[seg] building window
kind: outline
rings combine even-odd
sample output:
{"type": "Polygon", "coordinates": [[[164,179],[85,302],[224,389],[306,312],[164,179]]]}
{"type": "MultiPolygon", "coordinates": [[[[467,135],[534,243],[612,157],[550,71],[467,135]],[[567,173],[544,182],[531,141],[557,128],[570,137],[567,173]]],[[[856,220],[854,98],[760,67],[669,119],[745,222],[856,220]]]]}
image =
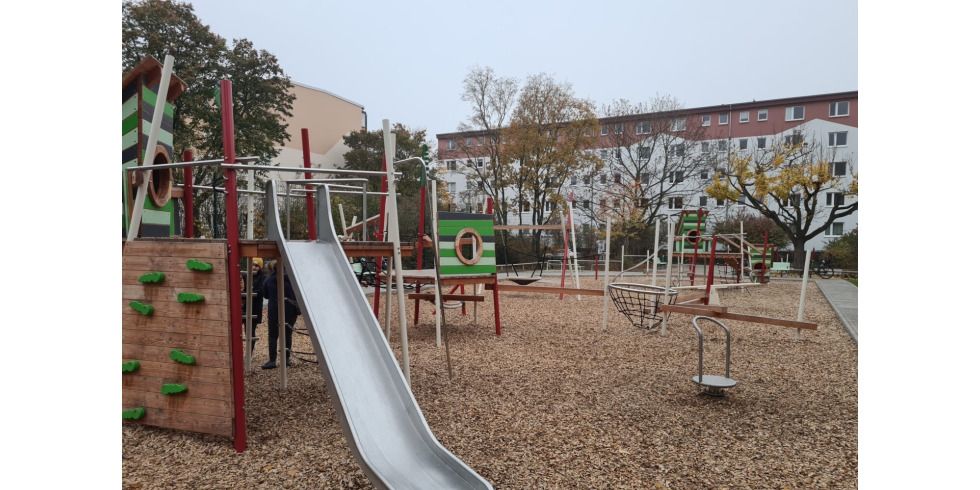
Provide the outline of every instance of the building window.
{"type": "Polygon", "coordinates": [[[669,209],[674,210],[678,210],[683,208],[684,204],[683,197],[671,197],[668,199],[669,209]]]}
{"type": "Polygon", "coordinates": [[[600,175],[600,183],[602,184],[606,184],[607,182],[607,175],[604,173],[600,175]]]}
{"type": "Polygon", "coordinates": [[[599,153],[601,158],[604,159],[608,158],[608,150],[604,149],[603,149],[599,151],[599,153]]]}
{"type": "Polygon", "coordinates": [[[624,130],[624,124],[622,123],[616,123],[614,126],[614,133],[618,135],[619,134],[623,134],[624,130]]]}
{"type": "Polygon", "coordinates": [[[570,180],[571,185],[573,185],[573,186],[577,185],[577,175],[573,174],[572,173],[570,180]]]}
{"type": "Polygon", "coordinates": [[[726,140],[719,140],[717,146],[718,151],[727,151],[728,149],[728,141],[726,140]]]}
{"type": "Polygon", "coordinates": [[[725,203],[725,200],[723,199],[717,199],[716,197],[716,207],[724,207],[725,203]]]}
{"type": "Polygon", "coordinates": [[[701,124],[702,127],[709,127],[711,124],[711,115],[702,115],[701,118],[702,123],[701,124]]]}
{"type": "Polygon", "coordinates": [[[700,171],[700,179],[703,180],[708,180],[709,178],[709,171],[706,169],[700,171]]]}
{"type": "Polygon", "coordinates": [[[477,158],[479,159],[476,159],[476,167],[479,168],[484,168],[485,160],[481,158],[477,158]]]}
{"type": "Polygon", "coordinates": [[[467,147],[474,146],[475,142],[475,139],[471,137],[466,137],[465,140],[465,144],[467,147]]]}
{"type": "Polygon", "coordinates": [[[600,135],[604,136],[609,134],[609,126],[607,125],[602,125],[600,131],[600,135]]]}
{"type": "Polygon", "coordinates": [[[605,209],[607,206],[607,200],[605,199],[600,199],[599,203],[600,209],[605,209]]]}
{"type": "Polygon", "coordinates": [[[621,157],[621,149],[619,148],[617,148],[613,150],[614,157],[617,159],[620,159],[621,157]]]}
{"type": "Polygon", "coordinates": [[[638,206],[641,208],[645,209],[651,206],[651,199],[649,198],[640,198],[638,202],[638,206]]]}
{"type": "Polygon", "coordinates": [[[641,183],[644,185],[648,185],[650,182],[650,173],[648,172],[645,172],[641,173],[641,183]]]}
{"type": "Polygon", "coordinates": [[[683,156],[685,152],[685,148],[683,144],[675,144],[670,146],[670,153],[675,156],[683,156]]]}
{"type": "Polygon", "coordinates": [[[765,137],[761,137],[757,138],[757,148],[761,149],[765,149],[767,146],[767,138],[765,137]]]}
{"type": "Polygon", "coordinates": [[[581,206],[583,209],[590,210],[591,208],[591,201],[589,200],[585,200],[581,202],[581,206]]]}
{"type": "Polygon", "coordinates": [[[825,231],[825,236],[839,236],[843,235],[843,223],[839,222],[833,222],[825,231]]]}
{"type": "Polygon", "coordinates": [[[614,183],[619,184],[623,183],[622,182],[622,174],[618,172],[614,173],[613,178],[614,183]]]}
{"type": "Polygon", "coordinates": [[[584,175],[582,180],[584,185],[590,185],[591,181],[591,176],[589,175],[584,175]]]}
{"type": "Polygon", "coordinates": [[[748,139],[746,138],[741,138],[743,139],[739,139],[739,148],[740,150],[744,150],[748,149],[748,139]]]}
{"type": "Polygon", "coordinates": [[[619,200],[618,198],[613,200],[613,207],[616,209],[620,208],[621,204],[620,198],[619,200]]]}
{"type": "Polygon", "coordinates": [[[708,200],[708,196],[700,196],[699,199],[699,207],[707,207],[708,200]]]}
{"type": "Polygon", "coordinates": [[[757,121],[767,121],[768,119],[768,109],[759,109],[757,113],[757,121]]]}
{"type": "Polygon", "coordinates": [[[636,134],[651,134],[651,125],[650,121],[641,121],[636,124],[636,134]]]}
{"type": "Polygon", "coordinates": [[[785,120],[790,121],[803,120],[805,115],[805,111],[804,106],[800,105],[798,106],[794,106],[786,107],[785,112],[785,120]]]}
{"type": "Polygon", "coordinates": [[[638,147],[638,157],[641,159],[647,159],[651,157],[651,147],[642,145],[638,147]]]}
{"type": "Polygon", "coordinates": [[[710,145],[709,142],[701,142],[701,152],[703,153],[708,152],[710,148],[709,149],[710,145]]]}
{"type": "Polygon", "coordinates": [[[826,195],[826,207],[842,206],[844,203],[844,194],[840,192],[827,192],[826,195]]]}
{"type": "Polygon", "coordinates": [[[530,201],[523,200],[521,203],[521,212],[526,213],[531,211],[530,201]]]}
{"type": "Polygon", "coordinates": [[[448,185],[448,192],[451,194],[455,194],[456,192],[456,183],[454,182],[449,182],[448,185]]]}
{"type": "Polygon", "coordinates": [[[742,123],[748,123],[750,120],[750,115],[749,111],[740,111],[739,116],[739,122],[742,123]]]}
{"type": "Polygon", "coordinates": [[[684,131],[686,128],[686,119],[682,118],[677,118],[672,120],[671,127],[671,131],[684,131]]]}
{"type": "Polygon", "coordinates": [[[446,167],[447,171],[456,171],[457,169],[457,161],[455,160],[447,160],[446,163],[446,167]]]}
{"type": "Polygon", "coordinates": [[[842,131],[840,132],[829,132],[829,147],[839,147],[847,145],[847,131],[842,131]]]}
{"type": "Polygon", "coordinates": [[[803,134],[799,131],[795,131],[790,135],[785,135],[784,140],[785,145],[790,146],[794,146],[802,144],[803,140],[803,134]]]}
{"type": "Polygon", "coordinates": [[[725,125],[729,124],[729,114],[727,113],[721,113],[723,114],[719,114],[719,125],[725,125]]]}
{"type": "Polygon", "coordinates": [[[849,115],[849,101],[839,101],[830,103],[829,116],[832,117],[841,117],[849,115]]]}
{"type": "Polygon", "coordinates": [[[684,181],[684,171],[673,171],[669,173],[669,183],[680,183],[684,181]]]}
{"type": "Polygon", "coordinates": [[[447,141],[447,149],[450,150],[455,150],[456,148],[456,144],[455,140],[451,140],[451,139],[447,141]]]}
{"type": "Polygon", "coordinates": [[[830,162],[829,164],[831,168],[832,175],[836,177],[843,176],[847,175],[847,166],[846,162],[842,161],[838,161],[836,162],[830,162]]]}

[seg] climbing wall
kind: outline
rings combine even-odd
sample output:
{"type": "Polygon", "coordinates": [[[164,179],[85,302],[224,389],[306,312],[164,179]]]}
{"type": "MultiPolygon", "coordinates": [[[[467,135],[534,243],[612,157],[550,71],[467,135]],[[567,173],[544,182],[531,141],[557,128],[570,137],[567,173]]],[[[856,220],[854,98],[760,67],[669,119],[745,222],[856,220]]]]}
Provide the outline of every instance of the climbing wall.
{"type": "Polygon", "coordinates": [[[123,253],[122,350],[123,419],[125,423],[135,423],[233,437],[232,370],[230,352],[226,245],[224,241],[186,240],[137,240],[125,244],[123,253]]]}

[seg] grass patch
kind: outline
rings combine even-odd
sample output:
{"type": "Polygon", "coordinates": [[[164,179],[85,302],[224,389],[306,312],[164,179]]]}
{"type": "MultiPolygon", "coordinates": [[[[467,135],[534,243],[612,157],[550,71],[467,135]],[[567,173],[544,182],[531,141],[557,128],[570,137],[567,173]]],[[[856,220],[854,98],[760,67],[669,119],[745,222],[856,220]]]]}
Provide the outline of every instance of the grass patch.
{"type": "Polygon", "coordinates": [[[847,278],[845,279],[853,284],[853,285],[858,286],[858,278],[847,278]]]}

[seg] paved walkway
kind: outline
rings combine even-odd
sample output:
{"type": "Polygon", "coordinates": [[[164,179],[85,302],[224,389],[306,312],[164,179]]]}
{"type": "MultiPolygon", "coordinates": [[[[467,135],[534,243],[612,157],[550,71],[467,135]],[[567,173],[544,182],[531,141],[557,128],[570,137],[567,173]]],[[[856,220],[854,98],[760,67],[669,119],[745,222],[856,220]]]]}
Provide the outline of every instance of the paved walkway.
{"type": "Polygon", "coordinates": [[[816,284],[828,301],[844,325],[845,328],[857,344],[858,338],[858,288],[848,281],[841,279],[816,279],[816,284]]]}

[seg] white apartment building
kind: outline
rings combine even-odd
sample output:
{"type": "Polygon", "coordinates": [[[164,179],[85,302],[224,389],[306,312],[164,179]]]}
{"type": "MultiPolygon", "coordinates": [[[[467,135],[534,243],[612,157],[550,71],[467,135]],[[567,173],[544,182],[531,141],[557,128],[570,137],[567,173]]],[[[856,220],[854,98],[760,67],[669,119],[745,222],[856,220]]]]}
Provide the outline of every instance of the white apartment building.
{"type": "MultiPolygon", "coordinates": [[[[620,207],[615,189],[622,187],[624,179],[635,178],[622,172],[613,163],[618,152],[626,152],[625,157],[663,161],[664,150],[647,142],[643,135],[651,132],[649,121],[670,119],[671,129],[678,129],[678,137],[667,151],[678,152],[686,158],[710,161],[767,149],[782,142],[802,142],[815,145],[815,157],[829,161],[830,171],[847,186],[858,172],[858,137],[857,124],[858,94],[854,91],[685,109],[666,113],[643,114],[599,119],[600,134],[596,136],[596,146],[589,151],[607,163],[597,175],[574,175],[560,191],[574,201],[576,226],[599,226],[593,219],[599,209],[620,207]],[[679,135],[697,135],[687,140],[679,135]]],[[[458,209],[462,211],[481,212],[486,198],[474,179],[474,168],[483,168],[488,159],[476,152],[486,135],[480,132],[438,134],[439,164],[458,209]]],[[[745,210],[755,212],[741,201],[722,201],[709,197],[705,192],[713,177],[710,167],[669,177],[670,189],[663,196],[667,202],[660,213],[679,214],[681,210],[703,208],[710,212],[710,220],[745,210]]],[[[822,249],[826,242],[857,227],[858,212],[834,221],[825,233],[807,242],[807,248],[822,249]]],[[[823,222],[834,204],[848,203],[857,198],[831,191],[818,198],[815,221],[823,222]]],[[[525,207],[522,222],[531,222],[531,213],[525,207]]],[[[514,209],[508,221],[516,224],[519,210],[514,209]]],[[[509,197],[516,198],[516,192],[511,191],[509,197]]]]}

